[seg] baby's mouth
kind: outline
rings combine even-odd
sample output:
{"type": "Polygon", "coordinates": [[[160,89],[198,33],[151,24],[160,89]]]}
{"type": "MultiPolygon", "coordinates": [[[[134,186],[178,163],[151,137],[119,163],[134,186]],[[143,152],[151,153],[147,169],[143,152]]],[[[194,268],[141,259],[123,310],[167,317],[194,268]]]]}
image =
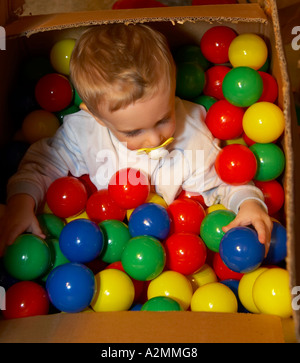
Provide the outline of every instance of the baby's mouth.
{"type": "Polygon", "coordinates": [[[148,156],[152,159],[158,159],[165,156],[168,152],[165,148],[171,143],[175,140],[174,139],[173,137],[168,138],[165,142],[158,146],[153,148],[142,148],[136,151],[138,155],[143,154],[148,154],[148,156]]]}

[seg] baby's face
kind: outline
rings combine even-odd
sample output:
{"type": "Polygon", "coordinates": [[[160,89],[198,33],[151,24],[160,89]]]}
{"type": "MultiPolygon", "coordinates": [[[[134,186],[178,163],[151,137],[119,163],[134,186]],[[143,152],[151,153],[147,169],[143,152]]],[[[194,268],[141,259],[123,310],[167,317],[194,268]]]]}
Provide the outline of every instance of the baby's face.
{"type": "Polygon", "coordinates": [[[119,141],[126,143],[127,148],[131,150],[135,150],[143,148],[152,148],[160,145],[175,134],[175,95],[162,89],[151,98],[144,100],[139,100],[133,104],[131,104],[125,108],[112,112],[108,110],[101,110],[101,119],[96,121],[109,128],[119,141]]]}

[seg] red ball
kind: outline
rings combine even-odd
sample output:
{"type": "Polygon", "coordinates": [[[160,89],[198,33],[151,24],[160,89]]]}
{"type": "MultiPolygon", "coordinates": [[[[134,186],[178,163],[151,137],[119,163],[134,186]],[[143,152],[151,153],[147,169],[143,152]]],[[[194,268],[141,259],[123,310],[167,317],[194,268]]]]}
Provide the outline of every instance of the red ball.
{"type": "Polygon", "coordinates": [[[171,220],[171,224],[170,233],[178,233],[180,232],[193,233],[199,236],[201,224],[205,216],[205,211],[203,207],[197,202],[191,199],[184,198],[182,199],[177,199],[170,204],[167,209],[171,220]]]}
{"type": "Polygon", "coordinates": [[[222,140],[228,140],[237,138],[241,136],[243,132],[243,123],[244,109],[233,105],[226,100],[219,100],[210,107],[207,113],[205,121],[207,126],[213,135],[213,136],[222,140]]]}
{"type": "Polygon", "coordinates": [[[111,197],[121,208],[126,209],[130,209],[135,208],[141,204],[145,203],[149,195],[150,191],[150,183],[148,177],[143,173],[139,170],[132,168],[125,168],[127,169],[122,169],[115,173],[111,179],[108,186],[108,192],[111,197]]]}
{"type": "Polygon", "coordinates": [[[206,82],[203,92],[206,95],[213,97],[217,99],[223,99],[225,98],[223,94],[222,86],[225,75],[232,69],[228,67],[220,65],[216,65],[211,67],[205,72],[206,82]]]}
{"type": "Polygon", "coordinates": [[[122,208],[111,198],[107,189],[103,189],[96,192],[91,195],[88,199],[86,206],[86,212],[89,218],[96,223],[99,223],[105,220],[112,219],[122,221],[124,220],[126,214],[126,210],[122,208]]]}
{"type": "Polygon", "coordinates": [[[78,214],[82,212],[85,208],[87,200],[87,192],[85,187],[81,181],[74,177],[68,176],[57,179],[49,186],[46,196],[46,200],[49,207],[52,212],[57,216],[61,218],[67,218],[78,214]]]}
{"type": "Polygon", "coordinates": [[[200,269],[204,264],[206,260],[207,254],[206,247],[204,243],[200,237],[195,234],[181,232],[183,233],[175,233],[169,237],[166,241],[164,245],[166,250],[166,265],[169,269],[180,273],[186,275],[192,274],[200,269]]]}
{"type": "Polygon", "coordinates": [[[219,253],[215,253],[213,260],[213,268],[217,276],[221,281],[224,280],[232,279],[240,281],[244,274],[232,271],[225,265],[221,258],[219,253]]]}
{"type": "Polygon", "coordinates": [[[112,8],[113,9],[115,10],[120,9],[126,9],[145,8],[161,7],[165,7],[167,6],[155,0],[119,0],[115,2],[112,8]]]}
{"type": "Polygon", "coordinates": [[[40,315],[47,315],[49,310],[49,301],[48,296],[46,291],[43,287],[36,283],[32,281],[21,281],[13,285],[7,290],[6,295],[6,310],[3,310],[2,312],[5,319],[12,319],[21,318],[40,315]]]}
{"type": "Polygon", "coordinates": [[[179,199],[186,198],[191,199],[199,203],[205,210],[207,207],[207,206],[203,197],[201,194],[195,192],[191,192],[184,190],[182,190],[178,197],[175,199],[179,199]]]}
{"type": "Polygon", "coordinates": [[[257,167],[257,162],[256,158],[252,152],[249,148],[243,145],[237,144],[233,144],[224,147],[219,153],[216,159],[215,164],[215,168],[217,173],[221,180],[228,184],[233,185],[242,185],[247,183],[251,181],[254,177],[256,173],[257,167]]]}
{"type": "Polygon", "coordinates": [[[69,106],[72,100],[73,96],[73,90],[71,85],[67,78],[59,74],[54,73],[43,76],[37,83],[35,89],[35,96],[38,103],[40,107],[50,112],[57,112],[62,110],[69,106]]]}
{"type": "Polygon", "coordinates": [[[200,42],[200,47],[203,54],[206,59],[213,63],[218,64],[226,63],[229,61],[228,52],[230,44],[237,35],[234,30],[228,27],[224,26],[217,26],[211,28],[205,32],[200,42]]]}
{"type": "Polygon", "coordinates": [[[278,94],[278,85],[276,79],[271,75],[265,72],[260,71],[257,73],[259,73],[263,81],[263,92],[258,102],[269,102],[273,103],[277,100],[278,94]]]}
{"type": "Polygon", "coordinates": [[[97,187],[92,183],[88,174],[81,175],[78,179],[82,182],[86,189],[89,198],[93,193],[97,191],[97,187]]]}
{"type": "Polygon", "coordinates": [[[268,214],[273,215],[279,211],[283,206],[285,199],[285,195],[284,190],[282,186],[279,182],[275,180],[270,180],[272,181],[255,181],[255,185],[262,191],[265,199],[265,202],[268,208],[268,214]]]}

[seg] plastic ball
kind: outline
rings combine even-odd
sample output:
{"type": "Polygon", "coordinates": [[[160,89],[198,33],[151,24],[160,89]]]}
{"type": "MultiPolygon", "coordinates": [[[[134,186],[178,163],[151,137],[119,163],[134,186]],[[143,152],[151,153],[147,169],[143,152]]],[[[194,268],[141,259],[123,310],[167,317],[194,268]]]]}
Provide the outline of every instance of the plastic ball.
{"type": "Polygon", "coordinates": [[[217,99],[224,99],[224,96],[222,86],[225,75],[232,69],[226,66],[218,65],[216,66],[211,67],[206,71],[205,75],[206,79],[206,83],[204,88],[203,90],[203,94],[206,95],[213,97],[217,99]]]}
{"type": "MultiPolygon", "coordinates": [[[[160,205],[165,208],[168,206],[164,199],[162,197],[155,193],[150,192],[148,197],[146,201],[146,203],[154,203],[160,205]]],[[[129,209],[126,211],[126,215],[128,222],[132,213],[135,209],[134,208],[133,209],[129,209]]]]}
{"type": "Polygon", "coordinates": [[[244,110],[240,107],[235,106],[225,100],[220,100],[212,105],[207,113],[205,121],[206,124],[213,136],[219,139],[224,140],[232,139],[241,136],[243,132],[243,128],[242,124],[243,122],[244,110]]]}
{"type": "Polygon", "coordinates": [[[252,271],[258,268],[261,264],[264,258],[265,252],[265,246],[259,242],[257,232],[252,229],[248,227],[235,227],[228,231],[224,236],[221,241],[220,246],[220,255],[226,266],[227,266],[232,270],[239,273],[247,273],[252,271]]]}
{"type": "Polygon", "coordinates": [[[263,90],[263,82],[261,77],[257,71],[249,67],[236,67],[228,72],[224,78],[222,85],[222,88],[225,99],[234,105],[240,107],[248,107],[253,104],[259,100],[262,94],[263,90]]]}
{"type": "Polygon", "coordinates": [[[210,65],[210,63],[203,55],[199,46],[195,45],[184,45],[182,46],[181,46],[177,49],[176,50],[174,54],[174,59],[176,63],[176,64],[183,63],[194,63],[200,65],[203,69],[204,70],[208,69],[210,65]]]}
{"type": "Polygon", "coordinates": [[[244,145],[236,144],[226,146],[221,150],[217,156],[215,163],[215,168],[217,173],[221,180],[228,184],[233,185],[241,185],[246,184],[251,181],[254,177],[256,173],[257,169],[257,162],[255,157],[251,150],[244,145]]]}
{"type": "Polygon", "coordinates": [[[191,284],[189,280],[183,275],[177,272],[173,271],[166,271],[161,273],[158,277],[151,281],[148,287],[147,295],[149,300],[155,297],[160,296],[166,296],[173,299],[178,302],[183,310],[187,310],[189,308],[193,292],[191,284]]]}
{"type": "Polygon", "coordinates": [[[213,312],[234,313],[237,313],[238,305],[237,300],[235,295],[230,288],[220,283],[216,282],[214,283],[210,283],[198,288],[193,295],[191,302],[191,311],[213,312]]]}
{"type": "Polygon", "coordinates": [[[194,293],[198,288],[199,287],[209,283],[216,282],[218,281],[218,279],[212,267],[211,268],[208,264],[204,264],[201,269],[192,274],[187,276],[188,280],[191,282],[193,289],[194,293]]]}
{"type": "Polygon", "coordinates": [[[125,247],[121,259],[121,261],[125,271],[128,275],[137,280],[146,281],[152,280],[160,274],[163,270],[165,265],[166,259],[165,250],[162,244],[156,239],[150,236],[140,236],[130,239],[125,247]]]}
{"type": "Polygon", "coordinates": [[[60,125],[59,121],[56,116],[52,113],[48,111],[44,110],[35,110],[28,114],[23,121],[22,126],[22,132],[25,138],[28,142],[32,144],[41,139],[54,136],[60,125]]]}
{"type": "Polygon", "coordinates": [[[76,178],[67,176],[59,178],[52,182],[47,191],[46,198],[47,203],[51,211],[58,217],[65,218],[78,214],[84,210],[87,200],[87,194],[86,189],[82,183],[76,178]]]}
{"type": "Polygon", "coordinates": [[[37,217],[40,227],[45,235],[47,239],[50,238],[59,238],[60,235],[65,225],[65,224],[64,220],[60,218],[53,214],[48,214],[44,213],[37,216],[37,217]]]}
{"type": "Polygon", "coordinates": [[[54,44],[52,48],[50,53],[50,57],[51,63],[53,67],[57,72],[68,76],[70,73],[70,63],[71,55],[73,51],[76,41],[75,39],[63,39],[54,44]]]}
{"type": "Polygon", "coordinates": [[[222,204],[214,204],[212,205],[206,209],[206,214],[209,214],[215,211],[220,210],[227,210],[227,208],[222,204]]]}
{"type": "Polygon", "coordinates": [[[271,239],[270,246],[267,256],[264,261],[265,264],[274,265],[275,265],[283,261],[287,256],[287,235],[286,228],[279,223],[277,222],[273,222],[273,226],[271,235],[271,239]]]}
{"type": "Polygon", "coordinates": [[[203,69],[200,65],[193,63],[179,63],[177,69],[176,93],[178,97],[185,99],[193,99],[201,94],[205,85],[205,73],[203,69]]]}
{"type": "Polygon", "coordinates": [[[4,257],[4,265],[9,274],[19,280],[33,280],[38,278],[45,274],[51,266],[51,254],[48,246],[44,240],[37,236],[29,234],[24,234],[17,237],[13,244],[7,247],[4,257]]]}
{"type": "Polygon", "coordinates": [[[254,177],[255,180],[262,181],[269,181],[278,178],[282,173],[285,167],[285,156],[283,151],[276,145],[272,143],[262,144],[256,143],[251,146],[250,149],[256,157],[257,161],[257,171],[254,177]]]}
{"type": "Polygon", "coordinates": [[[134,300],[135,292],[133,283],[130,278],[127,274],[119,270],[113,269],[107,269],[102,271],[101,271],[95,276],[96,286],[96,292],[91,304],[92,309],[97,312],[117,311],[121,311],[128,310],[131,306],[134,300]]]}
{"type": "Polygon", "coordinates": [[[266,271],[259,275],[255,282],[253,286],[253,299],[255,304],[260,312],[260,313],[276,315],[282,318],[288,318],[293,314],[291,297],[290,288],[289,275],[288,271],[280,268],[273,268],[266,271]]]}
{"type": "Polygon", "coordinates": [[[244,275],[244,274],[236,272],[235,272],[227,267],[223,261],[219,253],[215,253],[213,259],[213,268],[217,276],[220,280],[234,279],[235,280],[241,280],[241,279],[244,275]]]}
{"type": "Polygon", "coordinates": [[[194,99],[193,100],[192,102],[196,103],[203,106],[206,110],[207,112],[213,104],[217,102],[217,99],[213,97],[206,95],[200,95],[200,96],[194,99]]]}
{"type": "Polygon", "coordinates": [[[255,282],[259,275],[268,270],[268,268],[266,267],[261,267],[251,272],[246,274],[241,278],[238,289],[238,295],[240,300],[242,304],[249,312],[254,313],[259,313],[259,311],[256,306],[253,300],[253,286],[255,282]]]}
{"type": "Polygon", "coordinates": [[[237,300],[238,306],[238,312],[246,313],[248,312],[241,303],[238,294],[238,289],[240,281],[231,279],[227,280],[220,281],[220,282],[230,288],[233,293],[234,293],[237,300]]]}
{"type": "Polygon", "coordinates": [[[277,100],[278,94],[278,85],[276,80],[271,74],[264,72],[260,71],[258,72],[262,79],[263,83],[263,91],[261,96],[259,100],[259,102],[268,102],[273,103],[277,100]]]}
{"type": "Polygon", "coordinates": [[[60,235],[59,240],[60,247],[62,252],[70,262],[85,263],[89,262],[93,260],[100,255],[103,248],[104,243],[103,239],[103,235],[98,225],[90,220],[84,219],[77,219],[67,224],[63,229],[60,235]]]}
{"type": "Polygon", "coordinates": [[[110,220],[112,219],[122,221],[124,220],[126,214],[126,210],[119,206],[111,197],[107,189],[103,189],[95,192],[88,198],[86,206],[86,212],[89,218],[94,222],[99,223],[105,220],[110,220]]]}
{"type": "Polygon", "coordinates": [[[107,220],[100,223],[99,226],[103,234],[104,238],[104,247],[101,256],[102,260],[107,263],[112,263],[120,260],[124,249],[126,245],[131,238],[131,236],[127,225],[120,221],[116,220],[107,220]]]}
{"type": "Polygon", "coordinates": [[[200,233],[201,237],[206,245],[209,249],[215,252],[219,252],[219,247],[222,239],[225,234],[222,229],[224,227],[234,220],[236,216],[234,212],[227,210],[216,210],[216,211],[209,213],[204,219],[201,225],[200,233]]]}
{"type": "Polygon", "coordinates": [[[166,296],[158,296],[149,300],[145,303],[143,305],[141,309],[141,311],[180,311],[182,310],[179,303],[176,301],[166,296]]]}
{"type": "Polygon", "coordinates": [[[57,112],[62,110],[69,106],[72,100],[73,96],[73,90],[71,85],[68,79],[62,75],[55,73],[44,75],[37,83],[35,89],[35,96],[37,101],[41,108],[47,111],[52,112],[57,112]]]}
{"type": "Polygon", "coordinates": [[[232,29],[228,27],[224,26],[217,26],[211,28],[205,32],[201,39],[200,43],[200,47],[202,52],[206,59],[213,63],[218,64],[227,63],[229,59],[228,54],[229,47],[231,43],[237,36],[236,32],[232,29]]]}
{"type": "Polygon", "coordinates": [[[282,185],[276,180],[272,180],[268,181],[255,181],[255,185],[263,192],[264,197],[264,201],[268,208],[268,212],[270,216],[276,213],[283,207],[285,199],[285,193],[282,185]]]}
{"type": "Polygon", "coordinates": [[[200,227],[203,220],[205,216],[205,212],[203,207],[197,202],[191,199],[185,198],[181,199],[178,199],[174,201],[169,205],[167,210],[169,214],[171,221],[171,233],[185,232],[190,233],[194,233],[199,235],[200,231],[200,227]]]}
{"type": "Polygon", "coordinates": [[[250,67],[256,70],[260,69],[265,63],[267,59],[268,55],[268,50],[266,44],[262,38],[258,35],[249,33],[245,33],[237,36],[231,43],[229,47],[228,54],[230,63],[235,67],[245,66],[250,67]]]}
{"type": "Polygon", "coordinates": [[[113,175],[109,182],[108,191],[110,196],[120,207],[124,209],[128,209],[135,208],[141,204],[145,203],[149,195],[150,191],[150,184],[148,178],[142,171],[132,168],[126,168],[118,171],[113,175]]]}
{"type": "Polygon", "coordinates": [[[41,315],[47,315],[49,310],[49,301],[46,290],[41,286],[35,282],[31,281],[21,281],[13,285],[7,290],[6,295],[6,309],[2,311],[2,313],[5,319],[14,319],[27,317],[41,315]]]}
{"type": "Polygon", "coordinates": [[[185,233],[174,233],[166,240],[164,244],[167,258],[166,263],[167,268],[171,270],[176,271],[184,275],[189,275],[194,273],[203,267],[206,260],[207,254],[205,245],[200,237],[194,234],[190,233],[185,233]]]}
{"type": "Polygon", "coordinates": [[[168,213],[166,209],[160,205],[153,203],[146,203],[137,207],[133,212],[130,217],[128,225],[129,231],[132,237],[143,235],[148,235],[158,239],[162,241],[169,235],[170,227],[170,219],[168,213]]]}
{"type": "Polygon", "coordinates": [[[59,266],[52,270],[49,275],[46,284],[46,288],[51,302],[58,310],[69,313],[77,313],[89,306],[93,298],[95,290],[95,280],[92,271],[84,265],[75,263],[68,263],[59,266]]]}
{"type": "Polygon", "coordinates": [[[285,122],[283,113],[281,109],[276,105],[272,103],[268,102],[257,102],[249,107],[246,111],[244,115],[243,122],[243,127],[246,134],[249,138],[255,142],[260,143],[270,143],[278,139],[282,134],[284,130],[285,126],[285,122]]]}

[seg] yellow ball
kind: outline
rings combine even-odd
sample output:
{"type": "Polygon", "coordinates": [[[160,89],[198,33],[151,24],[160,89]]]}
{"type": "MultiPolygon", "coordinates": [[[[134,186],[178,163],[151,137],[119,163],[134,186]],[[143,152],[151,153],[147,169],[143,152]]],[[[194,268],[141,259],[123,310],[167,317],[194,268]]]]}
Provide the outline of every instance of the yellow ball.
{"type": "Polygon", "coordinates": [[[206,214],[209,214],[213,212],[213,211],[220,210],[225,210],[227,209],[224,205],[220,204],[215,204],[211,206],[206,209],[206,214]]]}
{"type": "Polygon", "coordinates": [[[259,313],[259,311],[256,306],[253,300],[252,289],[253,291],[253,286],[255,282],[259,275],[268,270],[267,268],[263,267],[261,267],[251,272],[244,274],[239,284],[238,291],[239,298],[242,304],[249,312],[254,313],[259,313]]]}
{"type": "Polygon", "coordinates": [[[178,302],[181,306],[183,310],[187,310],[189,308],[193,292],[192,286],[189,280],[183,275],[177,272],[173,271],[165,271],[156,278],[152,280],[148,287],[147,295],[149,300],[154,297],[161,296],[166,296],[171,298],[178,302]]]}
{"type": "Polygon", "coordinates": [[[70,73],[70,58],[76,42],[74,39],[63,39],[65,40],[58,41],[52,48],[50,53],[50,57],[51,63],[53,67],[57,72],[68,76],[70,73]]]}
{"type": "MultiPolygon", "coordinates": [[[[146,201],[146,203],[153,203],[158,204],[164,207],[165,208],[169,207],[168,206],[164,199],[162,197],[155,193],[149,193],[149,195],[146,201]]],[[[127,219],[128,221],[131,215],[134,210],[135,209],[131,209],[127,210],[127,219]]]]}
{"type": "Polygon", "coordinates": [[[119,270],[113,269],[101,270],[96,276],[95,274],[96,288],[96,292],[91,304],[92,309],[97,312],[120,311],[128,310],[131,306],[133,302],[135,294],[135,291],[133,283],[129,276],[125,273],[119,270]]]}
{"type": "Polygon", "coordinates": [[[59,121],[55,115],[45,110],[35,110],[28,114],[23,121],[22,126],[22,131],[25,138],[29,143],[33,143],[43,138],[52,137],[56,132],[60,125],[59,121]]]}
{"type": "Polygon", "coordinates": [[[289,282],[289,275],[288,271],[281,268],[273,268],[266,271],[259,276],[256,280],[253,287],[253,299],[255,304],[260,312],[264,314],[271,314],[276,315],[282,318],[289,318],[292,314],[292,306],[290,289],[289,282]]]}
{"type": "Polygon", "coordinates": [[[243,66],[252,68],[256,70],[260,69],[265,63],[267,59],[268,55],[268,51],[267,46],[263,39],[259,36],[255,34],[247,33],[238,36],[231,42],[228,53],[229,60],[233,67],[238,67],[243,66]]]}
{"type": "Polygon", "coordinates": [[[260,143],[270,143],[274,141],[280,137],[284,130],[285,126],[284,114],[280,108],[276,105],[272,103],[268,102],[258,102],[249,107],[246,111],[243,118],[243,129],[247,136],[255,142],[260,143]]]}
{"type": "Polygon", "coordinates": [[[191,302],[191,311],[217,312],[232,313],[236,313],[238,308],[237,300],[235,295],[230,288],[219,282],[215,282],[213,283],[207,284],[201,287],[199,287],[193,295],[191,302]]]}
{"type": "Polygon", "coordinates": [[[193,289],[194,292],[200,287],[206,284],[218,281],[217,277],[214,271],[209,265],[205,264],[201,269],[193,274],[187,276],[192,285],[193,289]]]}
{"type": "Polygon", "coordinates": [[[74,220],[81,219],[89,219],[88,215],[87,215],[86,211],[84,211],[74,216],[69,216],[71,217],[66,218],[66,222],[69,223],[74,220]]]}

